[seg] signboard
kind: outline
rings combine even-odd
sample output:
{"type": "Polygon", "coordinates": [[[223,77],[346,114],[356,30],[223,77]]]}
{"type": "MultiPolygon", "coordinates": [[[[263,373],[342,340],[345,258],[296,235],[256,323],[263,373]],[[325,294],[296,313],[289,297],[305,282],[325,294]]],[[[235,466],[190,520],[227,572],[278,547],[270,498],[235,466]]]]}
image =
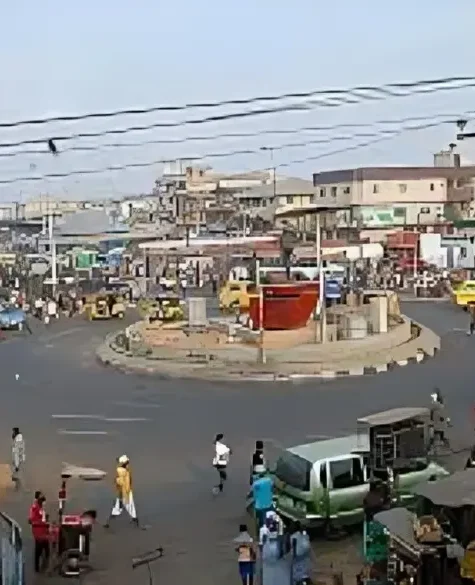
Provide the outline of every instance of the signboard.
{"type": "Polygon", "coordinates": [[[335,299],[337,300],[341,299],[341,283],[336,280],[325,279],[325,298],[331,300],[335,299]]]}
{"type": "Polygon", "coordinates": [[[406,207],[394,207],[366,207],[360,208],[360,216],[359,218],[364,227],[370,227],[381,228],[401,225],[401,226],[406,224],[406,207]]]}

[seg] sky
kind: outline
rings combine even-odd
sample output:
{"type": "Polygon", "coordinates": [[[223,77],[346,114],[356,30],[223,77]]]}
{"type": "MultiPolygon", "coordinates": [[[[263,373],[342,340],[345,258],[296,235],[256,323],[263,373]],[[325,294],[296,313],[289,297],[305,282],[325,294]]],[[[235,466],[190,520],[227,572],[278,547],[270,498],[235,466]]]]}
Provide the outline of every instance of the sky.
{"type": "MultiPolygon", "coordinates": [[[[459,76],[474,76],[475,48],[472,38],[475,7],[473,0],[401,0],[392,3],[373,0],[321,2],[317,0],[242,0],[235,2],[184,0],[165,2],[158,0],[109,0],[73,2],[19,0],[3,4],[0,25],[0,123],[52,116],[214,101],[268,95],[459,76]]],[[[429,129],[407,130],[407,126],[421,126],[424,122],[396,122],[404,118],[425,117],[433,123],[441,121],[441,114],[460,116],[469,111],[475,122],[474,87],[453,91],[333,107],[313,107],[307,110],[173,128],[158,128],[96,138],[56,141],[61,155],[52,157],[44,145],[7,147],[1,144],[85,133],[203,118],[210,115],[250,110],[251,106],[171,112],[0,129],[0,201],[21,201],[48,194],[67,199],[116,197],[149,192],[163,169],[160,163],[141,168],[22,183],[16,179],[157,161],[221,153],[229,156],[202,160],[217,170],[234,172],[268,168],[271,164],[268,148],[273,147],[274,163],[281,173],[311,179],[312,173],[330,169],[377,165],[431,165],[433,153],[454,141],[457,130],[454,124],[440,124],[429,129]],[[347,148],[369,141],[360,134],[370,133],[377,138],[382,129],[401,129],[405,131],[392,138],[352,150],[347,148]],[[253,132],[253,137],[224,137],[205,141],[187,140],[191,137],[253,132]],[[368,124],[363,129],[333,128],[342,124],[368,124]],[[326,131],[299,131],[299,128],[330,126],[326,131]],[[118,143],[134,143],[133,147],[106,147],[118,143]],[[159,140],[175,140],[175,144],[150,144],[159,140]],[[382,120],[396,120],[391,126],[376,123],[382,120]],[[257,152],[244,155],[230,155],[241,150],[257,152]],[[271,131],[292,130],[286,134],[267,134],[271,131]],[[68,150],[80,147],[93,147],[88,151],[68,150]]],[[[460,152],[467,161],[475,161],[475,140],[460,143],[460,152]]]]}

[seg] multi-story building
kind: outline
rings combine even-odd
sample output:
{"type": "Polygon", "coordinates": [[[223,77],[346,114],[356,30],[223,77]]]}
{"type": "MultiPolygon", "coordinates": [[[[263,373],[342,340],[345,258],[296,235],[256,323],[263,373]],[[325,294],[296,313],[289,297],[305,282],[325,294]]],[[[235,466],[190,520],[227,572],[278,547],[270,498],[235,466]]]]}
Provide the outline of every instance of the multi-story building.
{"type": "MultiPolygon", "coordinates": [[[[371,167],[332,171],[313,174],[314,196],[313,202],[318,205],[334,205],[347,208],[334,212],[326,218],[326,227],[339,230],[358,229],[363,237],[369,237],[373,240],[380,240],[389,230],[413,228],[422,231],[444,231],[444,227],[455,219],[472,216],[475,211],[474,205],[475,181],[475,166],[461,167],[459,159],[454,157],[455,166],[411,167],[371,167]]],[[[442,155],[451,153],[442,153],[435,156],[435,163],[446,162],[442,155]]]]}

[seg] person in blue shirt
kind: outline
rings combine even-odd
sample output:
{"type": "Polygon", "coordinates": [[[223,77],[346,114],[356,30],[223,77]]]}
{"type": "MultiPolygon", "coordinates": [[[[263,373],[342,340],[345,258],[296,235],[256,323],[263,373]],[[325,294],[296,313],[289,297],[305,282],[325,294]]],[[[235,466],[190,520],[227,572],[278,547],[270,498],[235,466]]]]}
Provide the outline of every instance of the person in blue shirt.
{"type": "Polygon", "coordinates": [[[268,474],[263,472],[257,475],[254,480],[252,486],[252,493],[258,528],[262,527],[265,521],[266,515],[267,512],[273,508],[273,482],[271,478],[268,474]]]}

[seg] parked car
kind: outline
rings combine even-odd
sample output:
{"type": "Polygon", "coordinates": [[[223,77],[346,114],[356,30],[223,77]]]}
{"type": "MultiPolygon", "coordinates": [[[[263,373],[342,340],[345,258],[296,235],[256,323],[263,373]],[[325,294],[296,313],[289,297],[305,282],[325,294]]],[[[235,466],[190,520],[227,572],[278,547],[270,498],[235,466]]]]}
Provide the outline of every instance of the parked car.
{"type": "Polygon", "coordinates": [[[23,329],[26,318],[24,310],[11,306],[4,306],[0,308],[0,329],[7,329],[9,330],[16,329],[21,331],[23,329]]]}

